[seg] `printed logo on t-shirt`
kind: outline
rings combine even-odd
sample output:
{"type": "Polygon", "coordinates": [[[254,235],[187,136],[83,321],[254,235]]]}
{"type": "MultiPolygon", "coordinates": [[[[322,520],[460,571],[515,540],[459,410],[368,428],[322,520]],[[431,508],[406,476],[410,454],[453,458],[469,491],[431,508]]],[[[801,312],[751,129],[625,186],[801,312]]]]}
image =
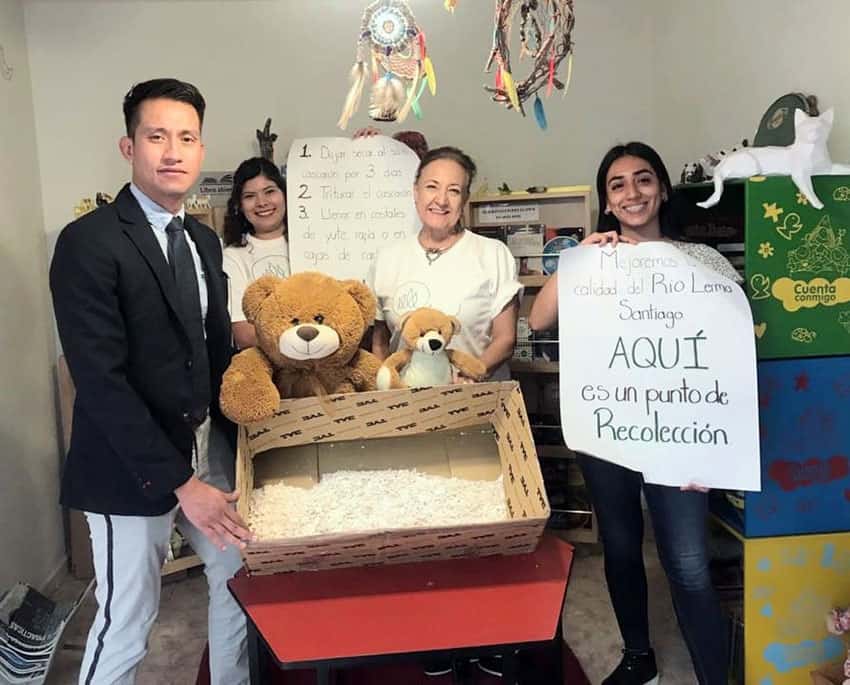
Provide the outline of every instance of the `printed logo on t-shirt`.
{"type": "Polygon", "coordinates": [[[287,277],[289,274],[288,260],[285,254],[267,255],[256,261],[252,266],[252,277],[256,279],[266,275],[271,275],[283,278],[287,277]]]}
{"type": "Polygon", "coordinates": [[[431,301],[431,293],[429,287],[424,283],[417,281],[409,281],[400,285],[396,290],[392,299],[392,309],[395,314],[400,316],[406,312],[422,307],[429,306],[431,301]]]}

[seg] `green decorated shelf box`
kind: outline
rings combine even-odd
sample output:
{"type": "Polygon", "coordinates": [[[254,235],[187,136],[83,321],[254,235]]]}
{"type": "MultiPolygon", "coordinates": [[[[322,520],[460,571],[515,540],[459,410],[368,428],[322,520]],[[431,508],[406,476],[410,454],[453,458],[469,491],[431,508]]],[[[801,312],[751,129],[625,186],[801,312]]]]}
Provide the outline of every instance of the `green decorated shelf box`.
{"type": "MultiPolygon", "coordinates": [[[[754,177],[741,181],[727,182],[721,203],[709,211],[690,206],[685,211],[685,233],[691,238],[712,244],[732,258],[740,249],[747,292],[752,307],[759,359],[850,355],[850,176],[813,176],[813,186],[824,207],[820,211],[811,206],[788,176],[775,177],[754,177]]],[[[707,198],[711,191],[709,184],[679,187],[690,204],[707,198]]]]}
{"type": "Polygon", "coordinates": [[[748,293],[752,307],[760,359],[850,354],[850,176],[820,176],[813,179],[816,193],[824,204],[822,211],[812,207],[787,176],[748,180],[746,187],[745,267],[748,293]]]}

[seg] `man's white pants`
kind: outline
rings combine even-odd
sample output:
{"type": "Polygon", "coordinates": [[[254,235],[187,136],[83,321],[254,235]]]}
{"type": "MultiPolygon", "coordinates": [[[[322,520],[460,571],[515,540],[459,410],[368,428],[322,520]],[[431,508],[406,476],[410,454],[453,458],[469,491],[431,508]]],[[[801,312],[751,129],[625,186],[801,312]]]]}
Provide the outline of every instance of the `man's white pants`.
{"type": "MultiPolygon", "coordinates": [[[[230,545],[223,551],[214,546],[177,508],[160,516],[121,516],[85,512],[90,531],[96,579],[97,614],[89,633],[79,678],[80,685],[132,685],[135,681],[136,669],[146,654],[148,637],[158,612],[161,586],[161,569],[165,559],[172,528],[174,523],[204,563],[209,589],[208,634],[212,685],[239,685],[249,682],[245,616],[227,589],[226,583],[242,565],[239,551],[230,545]]],[[[202,480],[223,490],[232,490],[232,464],[220,464],[229,450],[218,448],[208,450],[210,426],[209,420],[197,430],[196,475],[202,480]]],[[[224,441],[213,432],[212,441],[224,441]]]]}

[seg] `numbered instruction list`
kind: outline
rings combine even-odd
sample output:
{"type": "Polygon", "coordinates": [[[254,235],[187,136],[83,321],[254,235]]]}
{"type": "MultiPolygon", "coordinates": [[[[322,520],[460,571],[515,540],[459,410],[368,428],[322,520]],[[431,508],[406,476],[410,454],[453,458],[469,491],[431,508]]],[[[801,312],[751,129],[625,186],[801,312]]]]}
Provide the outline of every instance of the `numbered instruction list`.
{"type": "Polygon", "coordinates": [[[404,144],[383,135],[352,140],[347,138],[312,138],[295,140],[290,150],[287,165],[287,210],[292,272],[321,271],[337,278],[365,280],[378,249],[416,233],[420,226],[413,201],[413,184],[419,160],[416,154],[404,144]]]}

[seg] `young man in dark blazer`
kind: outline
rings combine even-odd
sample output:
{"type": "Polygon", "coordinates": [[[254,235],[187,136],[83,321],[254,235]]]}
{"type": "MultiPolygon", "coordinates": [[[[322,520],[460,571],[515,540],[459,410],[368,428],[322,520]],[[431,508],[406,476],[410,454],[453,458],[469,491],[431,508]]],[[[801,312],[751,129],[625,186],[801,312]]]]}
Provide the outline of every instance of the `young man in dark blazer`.
{"type": "Polygon", "coordinates": [[[219,384],[232,352],[226,285],[220,243],[213,231],[184,213],[183,200],[199,175],[204,155],[201,133],[205,103],[195,86],[172,79],[157,79],[135,85],[123,100],[127,135],[120,139],[121,154],[131,163],[132,179],[112,202],[66,226],[58,239],[50,271],[50,283],[60,338],[76,388],[71,444],[62,479],[61,501],[65,506],[85,512],[91,535],[97,587],[98,612],[88,637],[79,683],[132,683],[159,606],[160,573],[174,522],[203,560],[210,589],[209,632],[212,683],[219,685],[237,685],[248,681],[244,616],[228,592],[226,582],[241,565],[239,549],[252,535],[233,508],[233,428],[218,410],[219,384]]]}

